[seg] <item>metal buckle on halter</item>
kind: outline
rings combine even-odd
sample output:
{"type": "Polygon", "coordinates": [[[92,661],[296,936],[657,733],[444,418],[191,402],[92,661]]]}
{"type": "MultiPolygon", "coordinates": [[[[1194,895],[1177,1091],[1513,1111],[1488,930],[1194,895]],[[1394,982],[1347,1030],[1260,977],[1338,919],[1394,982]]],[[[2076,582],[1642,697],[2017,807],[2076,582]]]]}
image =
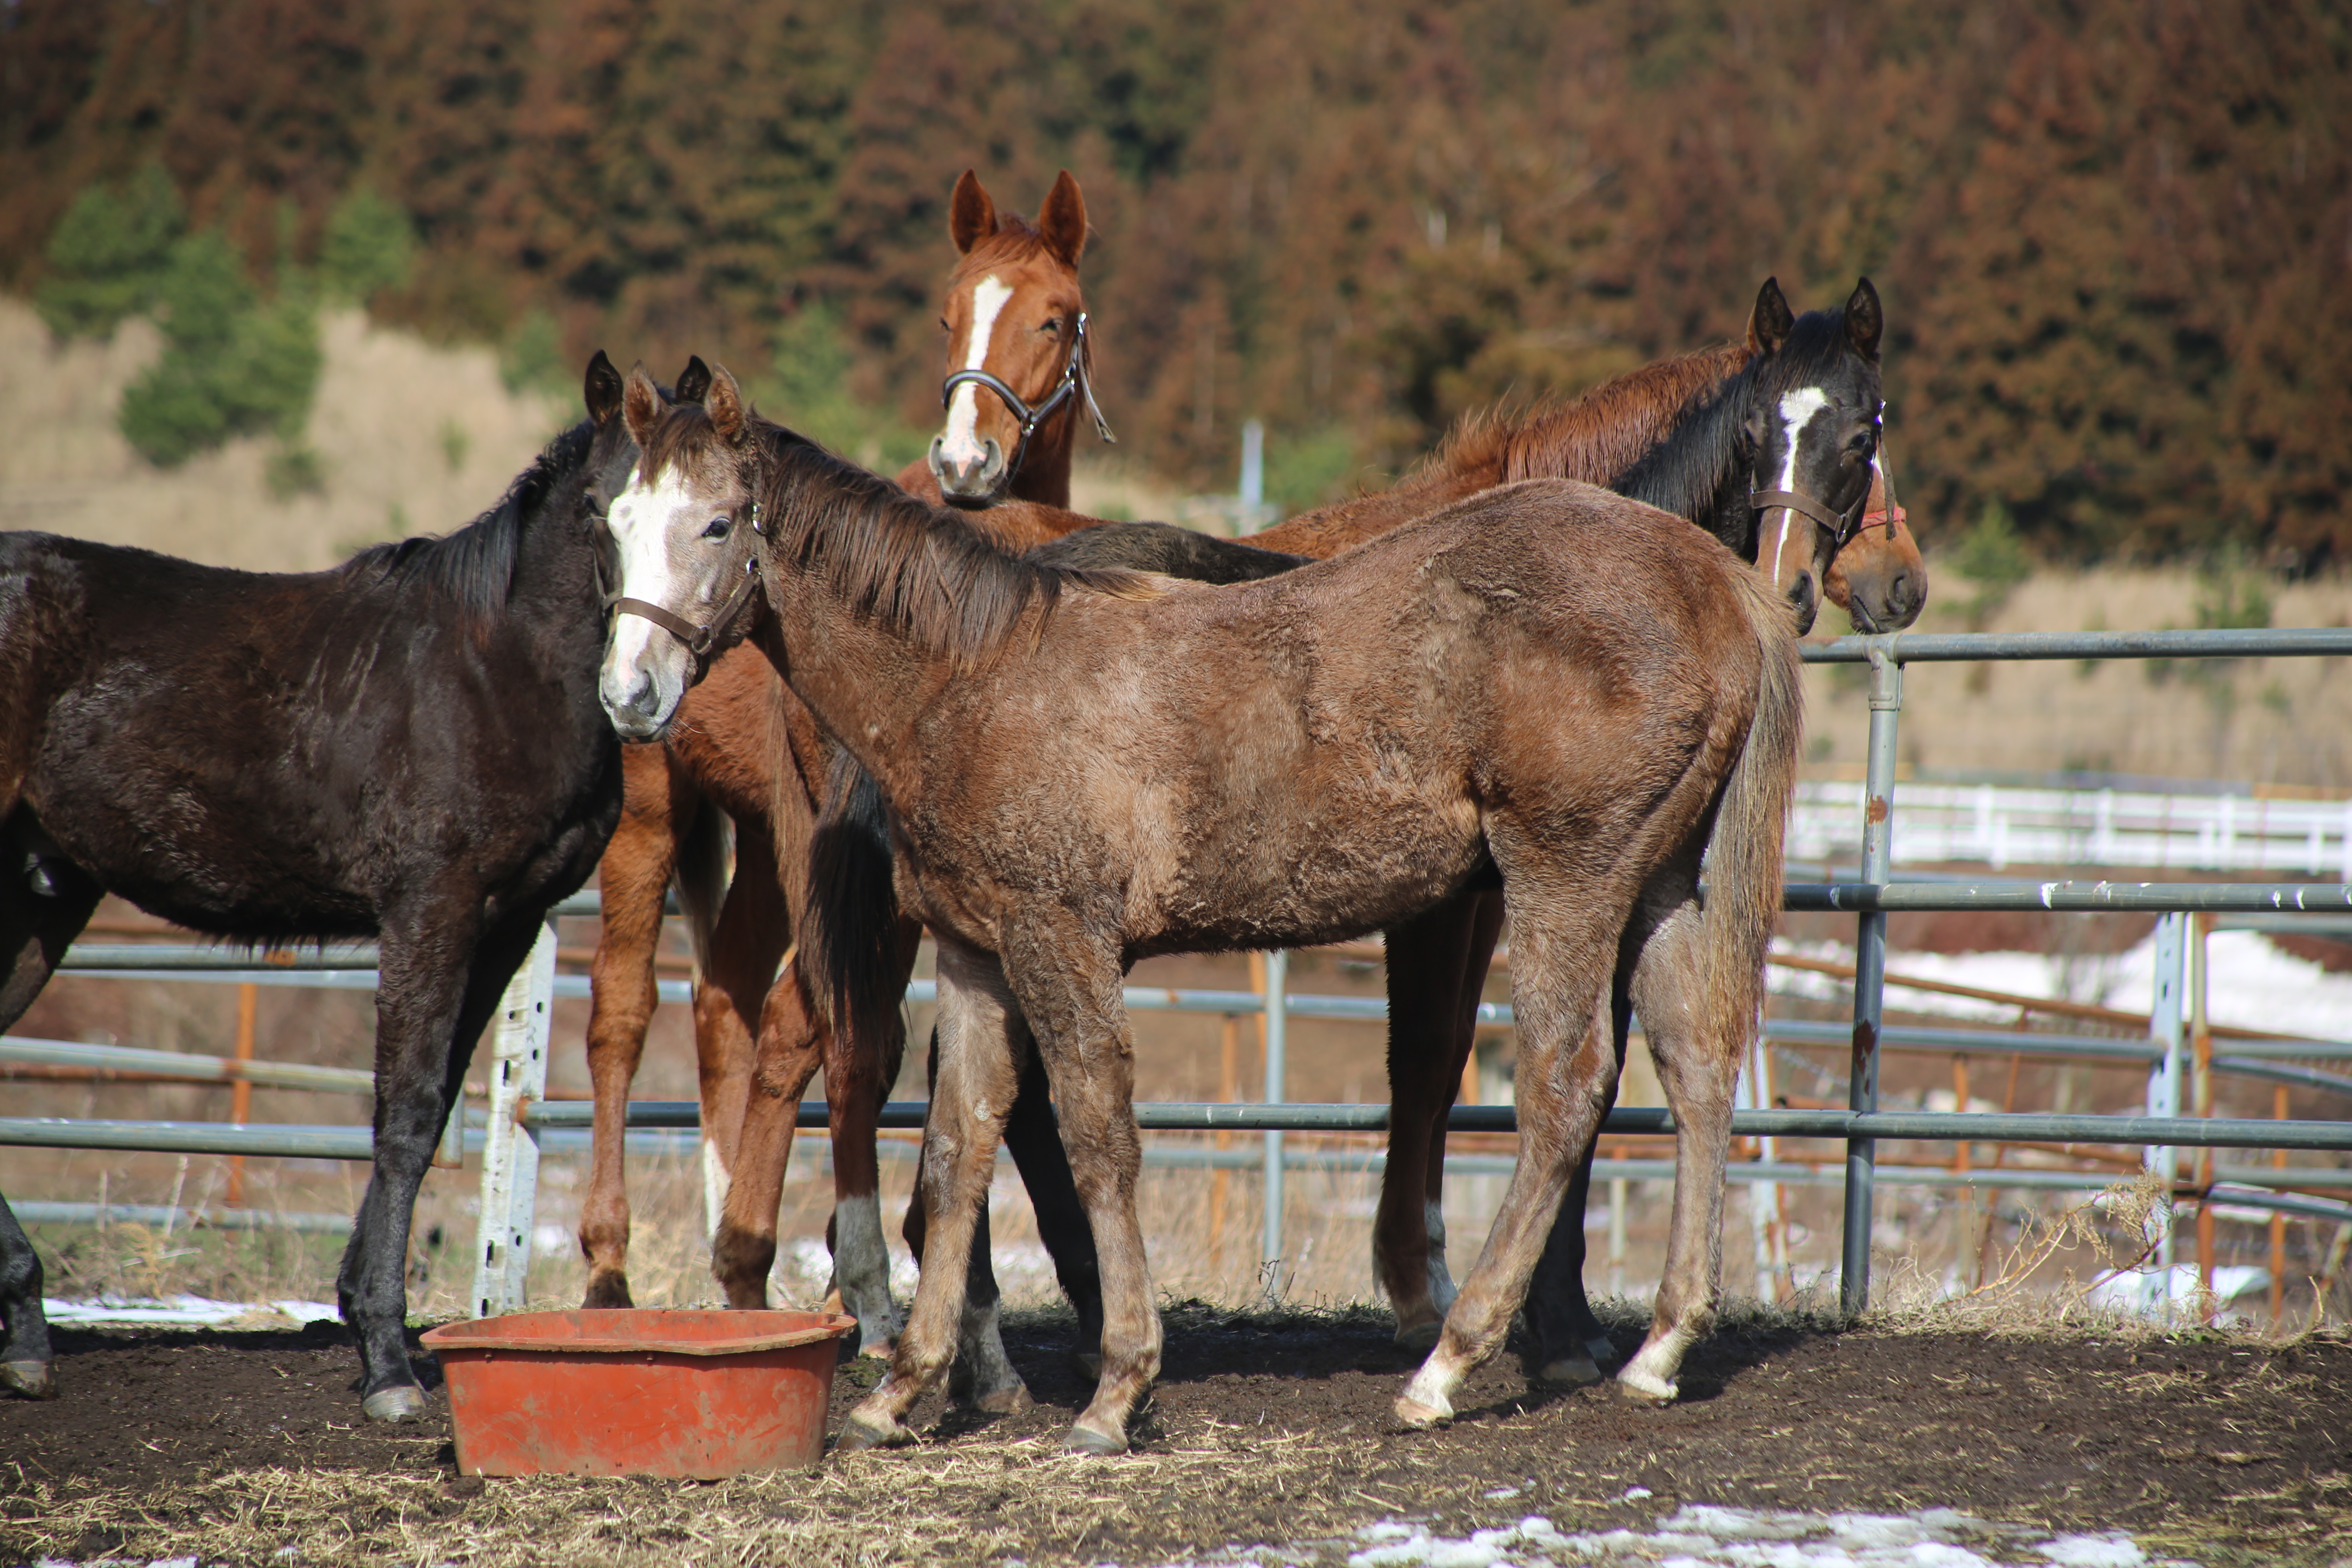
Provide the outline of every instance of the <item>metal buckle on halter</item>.
{"type": "Polygon", "coordinates": [[[1839,547],[1846,543],[1858,525],[1860,509],[1867,504],[1868,491],[1866,487],[1851,512],[1841,514],[1832,512],[1823,504],[1799,492],[1780,490],[1759,490],[1750,492],[1749,501],[1752,510],[1766,510],[1780,507],[1804,516],[1829,531],[1839,547]]]}
{"type": "Polygon", "coordinates": [[[1080,398],[1101,440],[1115,445],[1116,439],[1100,410],[1091,387],[1087,312],[1080,311],[1076,318],[1072,343],[1062,375],[1052,393],[1034,408],[1003,380],[983,369],[968,369],[952,372],[942,383],[942,409],[948,407],[957,388],[967,384],[987,389],[999,398],[1018,422],[1021,441],[1006,471],[1007,479],[1017,473],[1034,432],[1075,395],[1080,398]]]}

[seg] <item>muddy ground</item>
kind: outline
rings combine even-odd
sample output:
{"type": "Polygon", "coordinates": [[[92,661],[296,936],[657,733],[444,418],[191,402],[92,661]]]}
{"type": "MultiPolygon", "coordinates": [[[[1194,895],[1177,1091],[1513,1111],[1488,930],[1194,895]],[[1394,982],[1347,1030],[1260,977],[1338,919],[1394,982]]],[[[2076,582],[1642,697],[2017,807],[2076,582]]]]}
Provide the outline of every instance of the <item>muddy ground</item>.
{"type": "MultiPolygon", "coordinates": [[[[1054,1444],[1087,1391],[1065,1361],[1068,1320],[1052,1312],[1019,1317],[1008,1338],[1040,1405],[1026,1415],[981,1422],[925,1406],[926,1443],[914,1450],[830,1459],[819,1474],[715,1483],[458,1478],[443,1405],[423,1424],[386,1431],[358,1420],[354,1353],[338,1328],[289,1332],[61,1332],[61,1401],[0,1403],[0,1563],[198,1553],[207,1562],[938,1561],[1165,1562],[1241,1542],[1329,1542],[1381,1519],[1417,1519],[1455,1532],[1543,1511],[1568,1530],[1650,1525],[1684,1503],[1897,1512],[1943,1505],[1982,1518],[2065,1530],[2130,1529],[2148,1547],[2205,1561],[2334,1563],[2352,1550],[2352,1344],[2319,1338],[2282,1344],[2214,1336],[1994,1334],[1868,1329],[1842,1333],[1796,1319],[1751,1320],[1699,1348],[1671,1410],[1635,1410],[1600,1389],[1531,1396],[1514,1363],[1497,1362],[1475,1380],[1450,1430],[1412,1436],[1389,1430],[1389,1405],[1408,1370],[1376,1310],[1241,1312],[1185,1304],[1169,1309],[1166,1369],[1135,1456],[1108,1462],[1059,1458],[1054,1444]]],[[[872,1364],[847,1363],[836,1384],[835,1418],[873,1377],[872,1364]]],[[[1622,1352],[1639,1340],[1630,1319],[1616,1334],[1622,1352]]]]}

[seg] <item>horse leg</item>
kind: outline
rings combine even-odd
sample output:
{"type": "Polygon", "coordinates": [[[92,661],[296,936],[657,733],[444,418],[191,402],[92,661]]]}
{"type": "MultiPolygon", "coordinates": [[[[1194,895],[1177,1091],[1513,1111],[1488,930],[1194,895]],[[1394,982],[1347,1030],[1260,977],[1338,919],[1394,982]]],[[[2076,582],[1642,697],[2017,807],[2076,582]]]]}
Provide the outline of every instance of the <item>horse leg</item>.
{"type": "Polygon", "coordinates": [[[478,895],[469,890],[430,905],[388,913],[382,925],[378,993],[373,1171],[338,1276],[341,1313],[358,1336],[363,1373],[362,1412],[372,1419],[397,1422],[420,1415],[427,1402],[409,1363],[404,1334],[405,1313],[404,1269],[415,1200],[482,1030],[539,934],[540,914],[481,931],[478,895]]]}
{"type": "MultiPolygon", "coordinates": [[[[1530,1287],[1527,1312],[1537,1345],[1529,1376],[1541,1386],[1581,1387],[1601,1380],[1604,1367],[1615,1359],[1614,1348],[1591,1308],[1583,1279],[1587,1256],[1584,1226],[1598,1139],[1579,1163],[1546,1243],[1530,1287]]],[[[1595,1025],[1612,1043],[1618,1075],[1622,1073],[1630,1012],[1621,967],[1620,980],[1612,986],[1610,1016],[1595,1025]]]]}
{"type": "Polygon", "coordinates": [[[820,1041],[795,980],[780,977],[779,967],[792,927],[777,873],[776,852],[764,824],[747,817],[736,819],[735,870],[711,933],[695,994],[698,1079],[702,1113],[706,1212],[713,1238],[713,1268],[732,1308],[764,1309],[769,1265],[772,1264],[777,1208],[796,1123],[798,1100],[823,1059],[820,1041]],[[756,1198],[740,1210],[728,1203],[732,1181],[740,1177],[740,1147],[754,1077],[774,1112],[762,1120],[761,1188],[769,1194],[763,1214],[756,1198]],[[717,1240],[722,1228],[740,1243],[748,1226],[765,1248],[723,1250],[717,1240]]]}
{"type": "Polygon", "coordinates": [[[1390,1146],[1373,1228],[1373,1277],[1391,1300],[1396,1317],[1395,1343],[1419,1354],[1433,1348],[1454,1289],[1443,1262],[1442,1172],[1444,1126],[1463,1069],[1455,1051],[1467,1046],[1455,1026],[1475,922],[1471,898],[1456,898],[1386,932],[1386,972],[1390,1007],[1389,1067],[1391,1092],[1390,1146]]]}
{"type": "Polygon", "coordinates": [[[1623,928],[1623,908],[1609,910],[1604,890],[1566,867],[1543,868],[1553,874],[1527,879],[1545,889],[1540,895],[1520,895],[1506,864],[1507,892],[1513,933],[1512,983],[1520,1040],[1516,1093],[1520,1130],[1520,1153],[1484,1249],[1449,1313],[1437,1346],[1395,1403],[1396,1418],[1407,1427],[1425,1427],[1452,1416],[1451,1397],[1464,1377],[1502,1347],[1576,1163],[1596,1133],[1613,1080],[1613,1059],[1594,1024],[1612,954],[1612,936],[1623,928]]]}
{"type": "MultiPolygon", "coordinates": [[[[13,1026],[32,1005],[103,896],[99,885],[60,857],[37,854],[29,832],[0,833],[0,1031],[13,1026]]],[[[37,1252],[4,1201],[0,1199],[0,1387],[37,1399],[56,1396],[53,1358],[42,1301],[43,1270],[37,1252]]]]}
{"type": "MultiPolygon", "coordinates": [[[[983,1203],[967,1267],[966,1290],[959,1324],[956,1355],[950,1375],[949,1394],[952,1403],[996,1415],[1014,1414],[1031,1407],[1034,1402],[1003,1346],[999,1311],[1001,1294],[993,1273],[990,1215],[983,1203]]],[[[902,1234],[919,1268],[923,1262],[928,1231],[928,1212],[924,1184],[919,1182],[910,1198],[902,1234]]],[[[1033,1057],[1024,1026],[1014,1013],[1006,1026],[1015,1033],[1015,1058],[1033,1057]]],[[[929,1047],[927,1079],[936,1084],[940,1069],[940,1033],[935,1026],[929,1047]]],[[[1017,1114],[1021,1091],[1016,1090],[1013,1112],[1017,1114]]]]}
{"type": "Polygon", "coordinates": [[[732,1309],[759,1310],[766,1306],[766,1286],[776,1251],[779,1207],[802,1099],[811,1079],[826,1060],[825,1036],[808,1003],[796,965],[788,965],[769,989],[761,1012],[754,1064],[734,1146],[733,1174],[723,1194],[723,1208],[713,1243],[713,1269],[732,1309]]]}
{"type": "Polygon", "coordinates": [[[1066,1447],[1102,1455],[1126,1451],[1128,1418],[1156,1380],[1161,1360],[1162,1327],[1155,1306],[1135,1197],[1140,1168],[1140,1142],[1133,1110],[1133,1037],[1122,999],[1124,971],[1117,951],[1079,921],[1057,910],[1009,927],[1003,937],[1005,971],[1045,1061],[1056,1095],[1065,1146],[1095,1240],[1103,1294],[1102,1364],[1094,1397],[1066,1436],[1066,1447]]]}
{"type": "Polygon", "coordinates": [[[1670,899],[1633,967],[1631,988],[1676,1128],[1676,1178],[1666,1258],[1651,1329],[1639,1351],[1618,1374],[1621,1394],[1636,1402],[1664,1405],[1677,1396],[1676,1374],[1688,1346],[1712,1328],[1721,1276],[1721,1220],[1736,1077],[1741,1051],[1753,1026],[1748,987],[1708,985],[1706,919],[1685,878],[1678,901],[1670,899]],[[1717,994],[1736,988],[1738,997],[1717,994]]]}
{"type": "Polygon", "coordinates": [[[1468,937],[1455,993],[1444,1102],[1434,1108],[1425,1178],[1424,1205],[1430,1244],[1431,1292],[1442,1313],[1449,1309],[1457,1292],[1446,1262],[1446,1228],[1443,1212],[1444,1161],[1448,1136],[1447,1119],[1475,1048],[1477,1015],[1488,970],[1506,915],[1501,894],[1490,891],[1471,896],[1468,937]]]}
{"type": "Polygon", "coordinates": [[[631,1219],[625,1184],[625,1121],[627,1102],[658,994],[655,965],[665,896],[677,862],[679,835],[695,808],[691,787],[657,746],[623,747],[624,814],[600,863],[602,929],[591,972],[592,1010],[585,1046],[593,1099],[591,1180],[583,1205],[579,1240],[590,1271],[583,1304],[589,1309],[618,1309],[634,1305],[625,1272],[631,1219]]]}
{"type": "Polygon", "coordinates": [[[4,1199],[0,1199],[0,1388],[33,1399],[55,1398],[59,1391],[52,1369],[53,1354],[42,1304],[43,1269],[36,1250],[4,1199]]]}
{"type": "Polygon", "coordinates": [[[953,1361],[965,1303],[971,1250],[976,1242],[1003,1122],[1017,1090],[1019,1072],[1013,1053],[1016,1010],[994,959],[944,939],[940,945],[939,1053],[919,1179],[927,1195],[926,1267],[886,1378],[845,1417],[838,1445],[844,1452],[914,1440],[903,1416],[953,1361]]]}
{"type": "MultiPolygon", "coordinates": [[[[879,1208],[877,1137],[879,1111],[896,1080],[904,1049],[903,1027],[894,1006],[886,1037],[873,1040],[851,1038],[852,1031],[838,1026],[828,1032],[825,1066],[835,1179],[835,1207],[827,1236],[833,1250],[835,1279],[845,1310],[859,1318],[861,1354],[891,1357],[901,1320],[890,1292],[888,1251],[879,1208]]],[[[911,972],[921,933],[919,922],[901,921],[894,980],[899,995],[911,972]]]]}
{"type": "Polygon", "coordinates": [[[1031,1199],[1041,1240],[1054,1262],[1058,1280],[1078,1320],[1077,1340],[1071,1355],[1089,1377],[1100,1376],[1103,1306],[1100,1271],[1093,1236],[1079,1196],[1052,1104],[1051,1087],[1041,1054],[1033,1049],[1024,1056],[1020,1088],[1005,1129],[1005,1142],[1031,1199]]]}

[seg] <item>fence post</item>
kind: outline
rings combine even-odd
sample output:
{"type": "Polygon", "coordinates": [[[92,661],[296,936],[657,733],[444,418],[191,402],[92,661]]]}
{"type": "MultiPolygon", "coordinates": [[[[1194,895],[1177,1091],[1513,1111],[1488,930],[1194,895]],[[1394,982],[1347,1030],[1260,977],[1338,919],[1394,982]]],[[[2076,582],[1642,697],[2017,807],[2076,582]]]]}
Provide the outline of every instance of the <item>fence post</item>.
{"type": "MultiPolygon", "coordinates": [[[[1885,884],[1890,871],[1893,794],[1896,758],[1897,725],[1902,704],[1902,667],[1892,655],[1893,637],[1870,639],[1870,721],[1864,801],[1862,881],[1885,884]]],[[[1883,1012],[1886,917],[1879,911],[1858,916],[1849,1107],[1857,1112],[1876,1110],[1879,1047],[1883,1012]]],[[[1874,1140],[1848,1139],[1841,1282],[1841,1308],[1848,1317],[1860,1315],[1868,1302],[1874,1160],[1874,1140]]]]}
{"type": "MultiPolygon", "coordinates": [[[[1265,954],[1265,1100],[1267,1104],[1284,1104],[1286,1074],[1287,951],[1277,949],[1265,954]]],[[[1278,1275],[1283,1255],[1283,1210],[1285,1192],[1284,1134],[1277,1130],[1264,1133],[1265,1214],[1262,1249],[1262,1280],[1267,1296],[1278,1295],[1278,1275]]]]}
{"type": "MultiPolygon", "coordinates": [[[[539,1160],[537,1139],[520,1123],[524,1110],[544,1098],[556,942],[552,925],[544,925],[529,956],[503,994],[491,1031],[489,1120],[484,1154],[473,1295],[474,1315],[486,1318],[520,1310],[525,1302],[539,1160]]],[[[463,1118],[462,1099],[450,1114],[463,1118]]]]}
{"type": "MultiPolygon", "coordinates": [[[[2153,941],[2154,971],[2149,1034],[2161,1053],[2149,1073],[2145,1112],[2151,1117],[2177,1117],[2181,1114],[2184,1071],[2183,987],[2188,943],[2188,914],[2171,912],[2159,915],[2153,941]]],[[[2172,1189],[2178,1174],[2176,1150],[2151,1145],[2145,1150],[2145,1167],[2163,1183],[2162,1235],[2158,1247],[2158,1265],[2163,1274],[2168,1311],[2171,1268],[2174,1262],[2172,1226],[2172,1189]]]]}

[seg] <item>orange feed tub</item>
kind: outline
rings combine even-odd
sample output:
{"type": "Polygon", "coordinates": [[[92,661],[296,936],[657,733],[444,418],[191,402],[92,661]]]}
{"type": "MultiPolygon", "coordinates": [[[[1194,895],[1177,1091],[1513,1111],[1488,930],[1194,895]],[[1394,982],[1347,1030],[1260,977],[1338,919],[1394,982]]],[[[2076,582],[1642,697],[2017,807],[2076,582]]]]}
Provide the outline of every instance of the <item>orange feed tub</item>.
{"type": "Polygon", "coordinates": [[[448,1390],[459,1468],[466,1474],[503,1476],[550,1473],[711,1479],[745,1472],[814,1468],[821,1461],[839,1339],[856,1327],[852,1316],[803,1311],[621,1310],[520,1314],[444,1325],[422,1336],[438,1357],[448,1390]]]}

